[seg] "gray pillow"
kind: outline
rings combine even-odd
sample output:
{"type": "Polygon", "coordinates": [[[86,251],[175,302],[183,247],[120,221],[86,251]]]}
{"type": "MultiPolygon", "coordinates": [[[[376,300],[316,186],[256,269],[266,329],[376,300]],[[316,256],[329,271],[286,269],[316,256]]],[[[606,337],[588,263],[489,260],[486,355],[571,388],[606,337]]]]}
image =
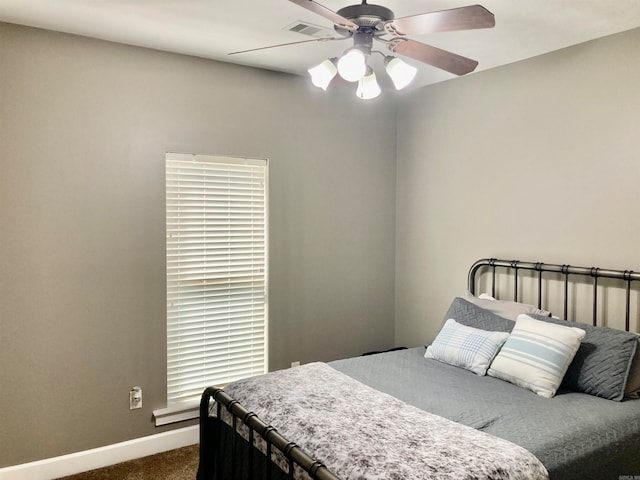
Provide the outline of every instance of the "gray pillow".
{"type": "Polygon", "coordinates": [[[485,299],[476,297],[468,291],[466,291],[463,298],[468,301],[482,308],[490,311],[507,319],[515,321],[520,314],[537,315],[549,316],[552,314],[545,310],[539,309],[532,305],[513,301],[490,299],[485,299]]]}
{"type": "Polygon", "coordinates": [[[625,397],[630,398],[636,399],[640,398],[640,344],[636,346],[636,351],[633,361],[632,359],[631,367],[625,390],[625,397]]]}
{"type": "Polygon", "coordinates": [[[515,322],[502,317],[488,310],[482,308],[460,297],[456,297],[453,301],[443,320],[443,325],[450,317],[460,324],[489,331],[506,332],[510,333],[514,326],[515,322]]]}
{"type": "MultiPolygon", "coordinates": [[[[547,316],[531,315],[535,319],[557,324],[585,329],[586,334],[564,378],[562,386],[569,389],[620,402],[624,397],[632,361],[638,345],[638,338],[635,334],[606,327],[597,327],[587,324],[556,319],[547,316]]],[[[490,331],[511,332],[515,323],[480,307],[457,296],[453,301],[444,318],[444,322],[451,317],[461,324],[490,331]]]]}
{"type": "Polygon", "coordinates": [[[587,324],[556,319],[543,316],[531,315],[532,317],[546,322],[583,329],[586,333],[576,354],[564,378],[562,386],[572,390],[586,393],[607,399],[618,401],[623,399],[631,365],[638,343],[637,336],[631,333],[600,326],[595,327],[587,324]]]}

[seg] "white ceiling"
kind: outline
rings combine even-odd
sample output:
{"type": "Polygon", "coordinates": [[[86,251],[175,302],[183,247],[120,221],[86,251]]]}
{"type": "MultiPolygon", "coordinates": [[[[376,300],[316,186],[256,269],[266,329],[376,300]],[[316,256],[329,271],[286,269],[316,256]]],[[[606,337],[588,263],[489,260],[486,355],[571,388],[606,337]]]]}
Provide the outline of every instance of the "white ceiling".
{"type": "MultiPolygon", "coordinates": [[[[328,57],[335,56],[350,45],[350,41],[318,42],[288,46],[232,56],[227,56],[230,52],[313,38],[284,28],[299,20],[332,29],[330,22],[286,0],[0,0],[0,21],[38,27],[134,45],[187,54],[229,62],[304,75],[307,69],[328,57]]],[[[597,38],[640,27],[640,0],[480,0],[481,4],[495,15],[496,27],[492,29],[440,33],[410,38],[477,60],[479,71],[518,61],[597,38]]],[[[374,2],[392,9],[397,17],[475,4],[475,0],[379,0],[374,2]]],[[[452,74],[409,60],[420,69],[415,84],[424,85],[453,78],[452,74]]],[[[359,0],[319,0],[321,4],[335,11],[359,0]]]]}

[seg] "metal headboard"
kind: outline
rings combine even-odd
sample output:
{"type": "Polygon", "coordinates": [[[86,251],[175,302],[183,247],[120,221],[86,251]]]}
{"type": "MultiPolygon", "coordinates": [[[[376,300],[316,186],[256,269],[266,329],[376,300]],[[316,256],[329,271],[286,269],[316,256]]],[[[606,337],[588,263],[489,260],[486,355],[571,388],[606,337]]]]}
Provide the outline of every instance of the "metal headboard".
{"type": "Polygon", "coordinates": [[[548,264],[541,262],[526,262],[515,260],[502,260],[494,258],[480,259],[472,265],[468,277],[468,290],[475,295],[476,287],[476,276],[479,271],[488,268],[491,272],[492,296],[496,297],[496,268],[506,268],[514,277],[514,300],[518,301],[519,288],[518,275],[518,270],[532,271],[537,272],[538,295],[537,302],[538,308],[542,308],[543,282],[543,273],[550,272],[564,276],[564,318],[568,320],[568,298],[569,276],[574,275],[592,278],[593,290],[593,325],[597,324],[598,296],[598,278],[616,279],[620,281],[626,290],[625,321],[625,330],[630,332],[630,315],[631,285],[633,281],[640,281],[640,274],[630,270],[617,270],[594,267],[581,267],[568,265],[548,264]]]}

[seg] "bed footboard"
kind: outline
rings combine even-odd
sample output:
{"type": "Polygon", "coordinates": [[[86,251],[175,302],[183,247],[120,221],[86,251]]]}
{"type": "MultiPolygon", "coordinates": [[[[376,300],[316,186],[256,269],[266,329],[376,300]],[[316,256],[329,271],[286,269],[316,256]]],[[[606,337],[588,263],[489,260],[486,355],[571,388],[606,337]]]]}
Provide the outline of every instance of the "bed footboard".
{"type": "Polygon", "coordinates": [[[202,394],[200,405],[200,456],[197,480],[221,480],[229,478],[240,479],[293,479],[297,467],[308,474],[310,478],[320,480],[340,480],[320,462],[309,455],[297,445],[280,435],[274,427],[266,424],[254,413],[249,411],[220,388],[209,387],[202,394]],[[286,460],[286,471],[275,463],[272,454],[275,448],[286,460]],[[266,443],[266,455],[255,446],[254,438],[257,433],[266,443]],[[248,440],[237,430],[242,424],[248,429],[248,440]],[[215,400],[216,416],[209,416],[211,400],[215,400]],[[223,409],[229,413],[231,420],[230,425],[223,421],[223,409]]]}

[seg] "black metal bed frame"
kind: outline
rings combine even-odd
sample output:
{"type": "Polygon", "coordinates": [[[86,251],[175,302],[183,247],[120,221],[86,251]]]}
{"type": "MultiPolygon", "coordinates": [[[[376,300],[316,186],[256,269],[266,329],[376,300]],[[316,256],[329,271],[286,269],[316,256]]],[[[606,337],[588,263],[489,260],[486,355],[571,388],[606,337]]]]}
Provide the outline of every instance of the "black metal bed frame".
{"type": "Polygon", "coordinates": [[[519,297],[518,270],[537,271],[538,281],[538,293],[537,304],[538,308],[543,308],[542,296],[543,288],[543,273],[552,273],[564,275],[564,319],[568,319],[568,288],[570,275],[593,278],[593,313],[592,322],[595,327],[597,323],[598,299],[598,278],[605,278],[619,280],[625,285],[626,293],[625,318],[625,330],[630,332],[630,309],[631,287],[632,282],[640,280],[640,274],[630,270],[617,270],[594,267],[584,267],[555,264],[546,264],[542,262],[524,262],[516,260],[502,260],[494,258],[480,259],[472,265],[468,277],[468,288],[471,293],[475,295],[476,276],[480,270],[487,267],[491,269],[492,279],[492,296],[496,297],[496,268],[500,267],[513,271],[514,285],[513,301],[518,301],[519,297]]]}
{"type": "MultiPolygon", "coordinates": [[[[222,407],[232,416],[232,425],[227,426],[232,429],[231,446],[230,472],[236,472],[238,466],[237,461],[238,442],[245,441],[237,430],[240,425],[245,425],[248,430],[248,445],[253,446],[256,433],[266,442],[266,454],[262,463],[262,477],[268,480],[275,478],[283,478],[283,473],[273,471],[272,449],[277,449],[286,459],[288,466],[288,471],[285,478],[293,479],[296,465],[309,475],[313,480],[341,480],[323,464],[310,456],[296,444],[286,439],[272,426],[261,421],[255,413],[247,410],[240,403],[224,392],[221,388],[209,387],[203,393],[200,404],[200,461],[197,480],[211,479],[222,480],[230,477],[221,473],[223,465],[222,459],[218,458],[215,462],[210,459],[211,452],[204,448],[210,441],[206,436],[212,421],[209,417],[210,400],[214,399],[216,407],[216,416],[215,427],[217,440],[222,438],[222,429],[226,428],[222,420],[222,407]]],[[[254,465],[254,457],[249,454],[246,468],[247,478],[252,480],[260,477],[258,465],[254,465]]]]}
{"type": "MultiPolygon", "coordinates": [[[[197,480],[222,480],[244,478],[253,479],[280,480],[293,479],[296,466],[308,474],[310,478],[318,480],[340,480],[340,478],[294,443],[285,438],[273,427],[264,423],[256,414],[246,409],[220,388],[210,386],[202,394],[200,405],[200,459],[197,480]],[[208,447],[212,443],[218,444],[228,442],[227,451],[230,457],[223,458],[218,448],[214,456],[208,447]],[[272,456],[273,450],[280,453],[288,467],[286,471],[275,464],[272,456]],[[266,445],[264,454],[254,446],[254,438],[262,438],[266,445]],[[248,446],[249,452],[248,459],[238,453],[239,448],[248,446]],[[210,417],[211,399],[216,403],[216,417],[210,417]],[[223,407],[230,416],[229,425],[222,419],[223,407]],[[248,464],[241,467],[242,475],[235,474],[244,458],[248,464]],[[246,438],[238,429],[245,429],[246,438]],[[223,466],[228,469],[222,473],[223,466]]],[[[549,273],[564,276],[564,319],[568,318],[568,295],[569,276],[591,277],[593,284],[593,325],[597,324],[598,294],[598,278],[619,279],[626,288],[626,305],[625,328],[630,332],[630,302],[632,281],[640,281],[640,274],[629,270],[617,270],[587,267],[488,258],[479,260],[471,266],[468,276],[468,290],[475,295],[478,274],[489,268],[491,274],[492,296],[496,297],[496,268],[505,268],[514,278],[513,300],[519,301],[518,271],[522,270],[537,272],[538,293],[537,306],[543,309],[543,273],[549,273]]]]}

